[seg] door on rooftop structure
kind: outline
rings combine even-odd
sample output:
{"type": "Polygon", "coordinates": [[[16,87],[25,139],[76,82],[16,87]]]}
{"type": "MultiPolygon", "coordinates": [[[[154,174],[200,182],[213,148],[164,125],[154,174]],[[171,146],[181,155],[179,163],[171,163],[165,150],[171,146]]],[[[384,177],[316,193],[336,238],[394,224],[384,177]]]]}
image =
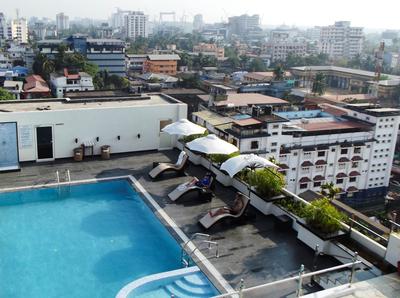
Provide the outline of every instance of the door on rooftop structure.
{"type": "Polygon", "coordinates": [[[19,165],[18,146],[17,127],[17,123],[13,122],[8,122],[6,123],[0,123],[0,171],[7,171],[18,170],[20,169],[19,165]]]}
{"type": "Polygon", "coordinates": [[[51,126],[39,126],[41,127],[36,127],[36,131],[37,153],[37,161],[47,161],[52,160],[54,159],[53,150],[53,127],[51,126]]]}
{"type": "Polygon", "coordinates": [[[166,119],[164,120],[160,120],[160,123],[159,128],[160,126],[159,137],[160,142],[159,145],[159,150],[164,150],[171,149],[173,146],[173,138],[177,138],[167,133],[162,131],[163,128],[168,125],[172,123],[172,120],[170,119],[166,119]]]}

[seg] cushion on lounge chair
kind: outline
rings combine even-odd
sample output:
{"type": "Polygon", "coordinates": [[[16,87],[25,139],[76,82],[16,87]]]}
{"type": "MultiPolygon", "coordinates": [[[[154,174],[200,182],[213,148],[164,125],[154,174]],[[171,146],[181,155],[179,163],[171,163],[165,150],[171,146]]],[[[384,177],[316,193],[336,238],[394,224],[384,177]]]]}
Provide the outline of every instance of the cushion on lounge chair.
{"type": "Polygon", "coordinates": [[[179,154],[178,160],[175,164],[169,163],[161,163],[159,164],[149,172],[149,176],[154,179],[155,178],[162,173],[166,171],[182,171],[184,168],[188,159],[187,153],[183,151],[179,154]]]}
{"type": "MultiPolygon", "coordinates": [[[[170,193],[169,192],[168,196],[172,201],[176,201],[177,200],[183,195],[190,191],[197,190],[200,194],[209,192],[212,185],[214,181],[214,177],[212,175],[210,178],[209,184],[206,186],[202,187],[195,185],[189,185],[190,181],[184,183],[180,185],[176,188],[170,193]]],[[[200,181],[196,177],[195,176],[196,182],[200,181]]]]}
{"type": "Polygon", "coordinates": [[[237,219],[243,216],[250,203],[250,199],[246,196],[242,194],[243,205],[242,209],[237,214],[225,213],[214,216],[211,215],[221,208],[215,208],[213,209],[201,218],[199,222],[205,229],[208,229],[216,223],[224,219],[229,218],[233,218],[237,219]]]}

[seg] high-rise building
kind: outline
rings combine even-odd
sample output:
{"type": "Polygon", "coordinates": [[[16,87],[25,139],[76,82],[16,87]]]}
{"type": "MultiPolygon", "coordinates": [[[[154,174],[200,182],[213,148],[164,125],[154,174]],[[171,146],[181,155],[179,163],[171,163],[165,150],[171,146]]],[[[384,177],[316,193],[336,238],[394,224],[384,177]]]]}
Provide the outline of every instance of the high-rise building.
{"type": "Polygon", "coordinates": [[[56,23],[57,31],[60,32],[64,31],[69,29],[69,17],[63,13],[61,12],[56,15],[56,23]]]}
{"type": "Polygon", "coordinates": [[[193,30],[196,31],[201,31],[203,27],[204,23],[203,22],[203,18],[202,14],[197,14],[194,16],[193,23],[193,30]]]}
{"type": "Polygon", "coordinates": [[[8,32],[7,25],[6,21],[5,16],[4,14],[0,12],[0,39],[7,39],[8,37],[8,32]]]}
{"type": "Polygon", "coordinates": [[[28,41],[28,29],[27,20],[24,18],[19,18],[11,21],[10,32],[11,30],[11,38],[21,43],[27,43],[28,41]]]}
{"type": "Polygon", "coordinates": [[[124,18],[124,24],[125,34],[126,38],[135,40],[138,37],[147,37],[148,35],[148,16],[146,16],[143,12],[137,11],[131,11],[125,15],[124,18]]]}
{"type": "Polygon", "coordinates": [[[229,26],[230,34],[243,35],[251,31],[259,29],[260,21],[259,15],[254,15],[250,16],[246,14],[239,16],[234,16],[229,18],[229,26]]]}
{"type": "Polygon", "coordinates": [[[364,36],[362,27],[351,27],[350,22],[346,21],[338,21],[333,25],[321,27],[321,31],[319,43],[319,50],[320,52],[328,55],[332,58],[345,58],[350,59],[358,54],[361,54],[362,50],[364,36]]]}

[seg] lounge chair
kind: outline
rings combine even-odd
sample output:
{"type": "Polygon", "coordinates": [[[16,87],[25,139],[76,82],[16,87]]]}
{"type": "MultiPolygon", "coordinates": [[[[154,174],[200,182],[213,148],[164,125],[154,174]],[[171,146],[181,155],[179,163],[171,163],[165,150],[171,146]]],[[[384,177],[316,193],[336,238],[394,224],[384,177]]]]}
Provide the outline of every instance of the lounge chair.
{"type": "Polygon", "coordinates": [[[209,200],[211,200],[213,194],[211,190],[213,188],[214,180],[214,176],[212,175],[211,174],[207,185],[199,185],[199,181],[200,180],[195,177],[190,181],[184,183],[180,185],[176,188],[170,193],[169,192],[168,197],[173,201],[175,201],[185,194],[192,191],[197,191],[199,196],[201,196],[205,197],[209,200]]]}
{"type": "Polygon", "coordinates": [[[214,208],[211,210],[198,221],[206,229],[208,229],[219,221],[224,220],[229,218],[232,219],[238,219],[242,217],[245,213],[249,205],[250,201],[249,197],[248,197],[241,193],[237,193],[237,197],[235,200],[233,207],[223,206],[225,207],[214,208]]]}
{"type": "Polygon", "coordinates": [[[154,179],[158,177],[161,174],[167,171],[174,171],[179,173],[183,173],[186,165],[188,161],[188,156],[186,152],[182,151],[179,156],[177,161],[175,164],[169,163],[160,163],[149,172],[149,176],[154,179]]]}

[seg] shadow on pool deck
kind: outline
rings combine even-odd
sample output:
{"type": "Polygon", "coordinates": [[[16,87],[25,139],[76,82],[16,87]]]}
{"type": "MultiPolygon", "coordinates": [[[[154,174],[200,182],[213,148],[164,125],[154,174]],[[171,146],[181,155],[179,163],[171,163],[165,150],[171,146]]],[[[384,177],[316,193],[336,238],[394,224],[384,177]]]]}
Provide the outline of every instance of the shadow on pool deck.
{"type": "MultiPolygon", "coordinates": [[[[166,195],[177,186],[191,178],[183,176],[177,177],[174,173],[165,175],[160,180],[152,181],[147,174],[150,170],[154,161],[165,161],[176,160],[179,150],[169,150],[160,152],[156,151],[117,155],[106,161],[95,158],[81,163],[68,160],[60,160],[52,163],[44,164],[31,163],[23,164],[20,172],[0,174],[0,188],[31,185],[55,182],[55,171],[69,169],[73,180],[129,175],[134,175],[157,202],[188,236],[198,232],[204,232],[198,224],[198,220],[213,206],[231,204],[235,195],[235,189],[223,187],[220,183],[216,183],[215,196],[211,203],[200,200],[193,194],[173,204],[166,195]]],[[[252,207],[248,210],[252,216],[247,221],[239,223],[231,222],[225,222],[217,225],[208,231],[214,240],[218,241],[220,249],[220,258],[210,257],[210,261],[220,272],[225,279],[235,288],[243,277],[246,287],[257,285],[297,275],[301,264],[305,264],[306,270],[311,271],[314,252],[304,244],[297,239],[294,231],[281,231],[275,228],[275,221],[273,216],[265,216],[252,207]]],[[[332,257],[319,257],[318,268],[326,268],[339,264],[332,257]]],[[[191,176],[202,177],[207,169],[190,164],[186,172],[191,176]]],[[[293,293],[294,288],[284,290],[286,294],[293,293]]],[[[89,223],[85,228],[90,229],[89,223]]]]}

